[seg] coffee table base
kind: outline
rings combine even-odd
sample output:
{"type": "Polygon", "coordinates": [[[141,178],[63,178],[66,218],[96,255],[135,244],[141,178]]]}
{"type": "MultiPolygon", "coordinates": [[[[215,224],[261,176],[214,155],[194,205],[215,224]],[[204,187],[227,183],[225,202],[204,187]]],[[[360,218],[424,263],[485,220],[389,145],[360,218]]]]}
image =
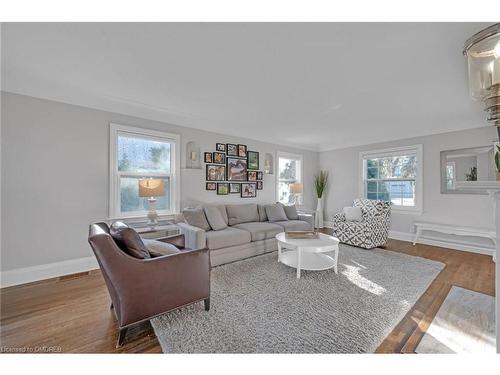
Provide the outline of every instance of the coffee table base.
{"type": "Polygon", "coordinates": [[[323,253],[314,253],[301,251],[300,258],[300,268],[297,267],[298,261],[298,250],[288,250],[281,253],[279,261],[286,265],[297,269],[297,278],[300,278],[300,270],[309,270],[314,271],[325,270],[329,269],[334,268],[335,273],[338,273],[337,268],[337,263],[335,259],[328,255],[323,253]]]}

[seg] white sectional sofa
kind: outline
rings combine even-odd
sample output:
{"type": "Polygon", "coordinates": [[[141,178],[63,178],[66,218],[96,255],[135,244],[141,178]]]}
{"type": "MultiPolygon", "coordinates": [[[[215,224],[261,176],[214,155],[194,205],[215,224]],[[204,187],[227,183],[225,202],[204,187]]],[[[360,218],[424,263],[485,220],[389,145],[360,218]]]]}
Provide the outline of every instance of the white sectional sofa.
{"type": "Polygon", "coordinates": [[[182,234],[184,234],[186,242],[186,247],[193,249],[208,248],[210,252],[212,266],[215,266],[257,255],[277,250],[277,242],[274,235],[289,230],[308,230],[313,228],[313,216],[297,214],[295,207],[281,205],[283,212],[276,207],[281,204],[259,205],[252,203],[249,204],[205,205],[190,210],[195,210],[195,219],[191,219],[193,212],[189,213],[183,211],[185,222],[178,223],[182,234]],[[271,213],[270,218],[266,213],[271,213]],[[214,207],[218,208],[216,213],[214,207]],[[214,214],[219,217],[214,218],[214,214]]]}

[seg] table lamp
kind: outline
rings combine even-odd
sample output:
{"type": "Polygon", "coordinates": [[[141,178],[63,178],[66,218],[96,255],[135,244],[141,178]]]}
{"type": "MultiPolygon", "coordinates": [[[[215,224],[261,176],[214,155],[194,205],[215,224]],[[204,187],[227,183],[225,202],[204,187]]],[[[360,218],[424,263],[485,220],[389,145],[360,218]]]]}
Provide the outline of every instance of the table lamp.
{"type": "Polygon", "coordinates": [[[294,198],[294,202],[296,205],[300,205],[301,203],[301,199],[300,198],[303,191],[303,185],[300,183],[292,183],[294,184],[290,184],[290,193],[293,194],[294,198]]]}
{"type": "Polygon", "coordinates": [[[147,216],[149,220],[148,224],[153,230],[158,223],[157,219],[156,204],[157,200],[156,197],[165,196],[165,190],[164,181],[161,179],[151,179],[143,179],[139,180],[139,197],[147,197],[149,205],[149,211],[147,216]]]}

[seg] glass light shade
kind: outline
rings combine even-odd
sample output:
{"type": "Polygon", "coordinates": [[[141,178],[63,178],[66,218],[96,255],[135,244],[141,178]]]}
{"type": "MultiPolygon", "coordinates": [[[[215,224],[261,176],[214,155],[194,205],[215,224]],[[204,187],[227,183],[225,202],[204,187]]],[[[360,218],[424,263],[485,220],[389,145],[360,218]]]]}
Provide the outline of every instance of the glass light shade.
{"type": "Polygon", "coordinates": [[[500,110],[500,23],[497,23],[477,33],[467,40],[463,52],[466,57],[467,55],[470,95],[475,99],[485,101],[485,109],[488,113],[488,120],[493,122],[495,126],[500,126],[500,120],[499,116],[500,110]]]}

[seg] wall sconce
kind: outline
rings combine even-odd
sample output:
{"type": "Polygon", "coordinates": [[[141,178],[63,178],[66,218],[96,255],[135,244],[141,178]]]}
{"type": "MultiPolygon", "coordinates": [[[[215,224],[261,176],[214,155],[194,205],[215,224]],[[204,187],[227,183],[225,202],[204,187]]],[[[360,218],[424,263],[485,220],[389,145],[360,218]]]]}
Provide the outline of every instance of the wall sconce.
{"type": "Polygon", "coordinates": [[[500,140],[500,22],[493,25],[475,34],[465,42],[463,53],[468,58],[468,68],[470,95],[475,99],[485,102],[485,110],[488,115],[488,120],[496,127],[500,140]]]}

